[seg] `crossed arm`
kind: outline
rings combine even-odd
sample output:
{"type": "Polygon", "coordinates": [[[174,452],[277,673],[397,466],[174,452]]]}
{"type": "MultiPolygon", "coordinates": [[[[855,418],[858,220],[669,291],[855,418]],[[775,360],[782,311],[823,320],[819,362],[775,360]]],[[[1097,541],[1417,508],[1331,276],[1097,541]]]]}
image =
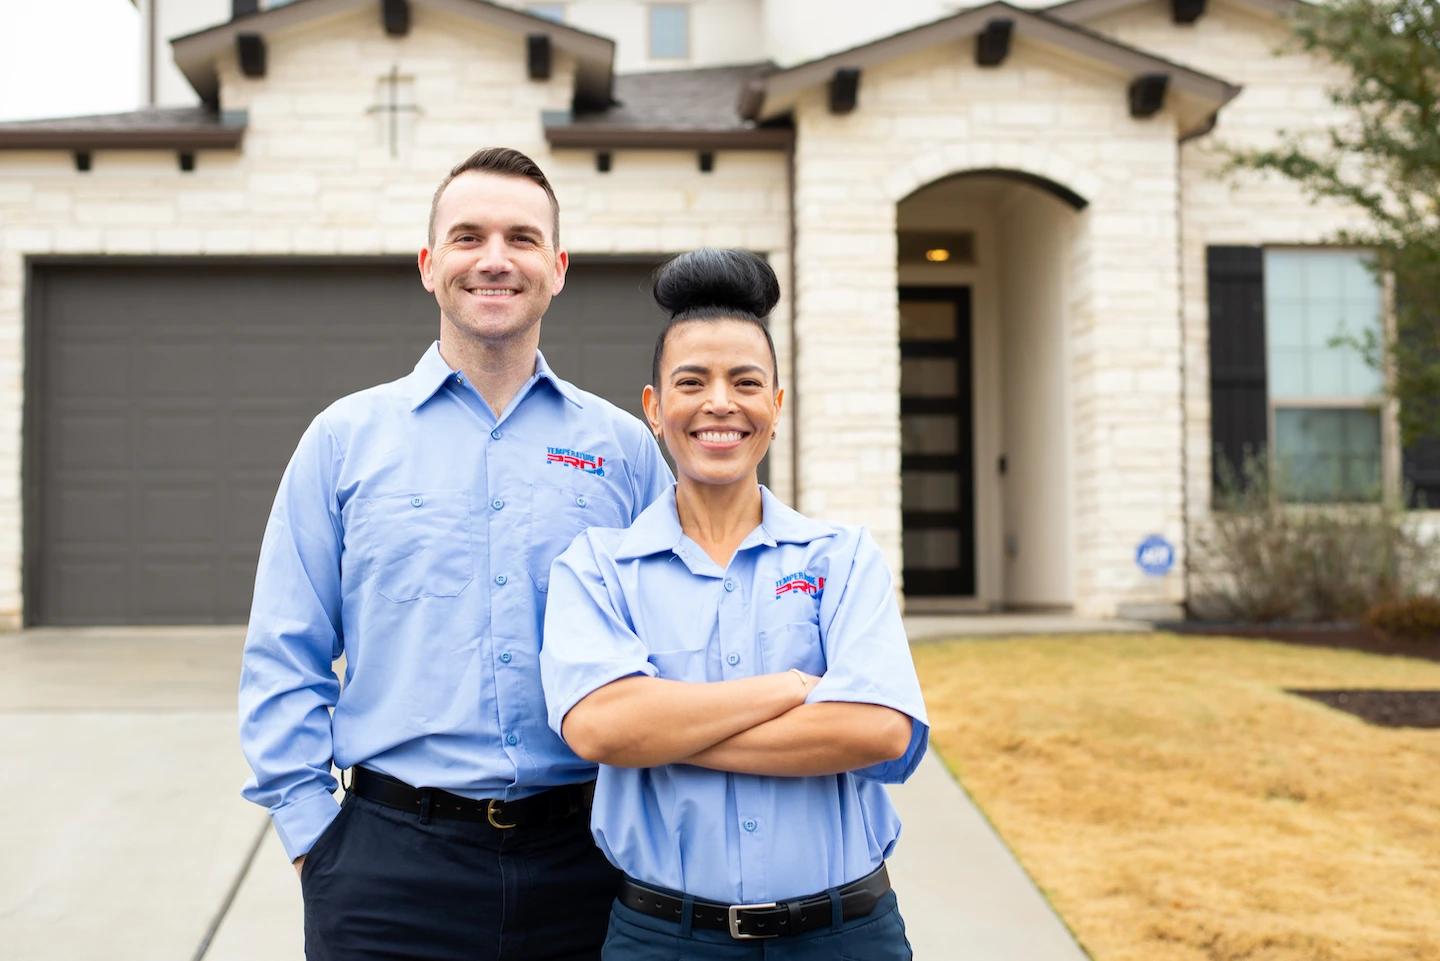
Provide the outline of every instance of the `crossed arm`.
{"type": "Polygon", "coordinates": [[[830,702],[811,704],[803,703],[820,678],[788,672],[729,681],[694,683],[639,676],[617,679],[586,696],[567,713],[562,724],[563,738],[581,758],[618,767],[650,767],[677,762],[737,773],[794,777],[833,774],[856,770],[904,756],[911,738],[911,718],[897,710],[874,704],[830,702]]]}

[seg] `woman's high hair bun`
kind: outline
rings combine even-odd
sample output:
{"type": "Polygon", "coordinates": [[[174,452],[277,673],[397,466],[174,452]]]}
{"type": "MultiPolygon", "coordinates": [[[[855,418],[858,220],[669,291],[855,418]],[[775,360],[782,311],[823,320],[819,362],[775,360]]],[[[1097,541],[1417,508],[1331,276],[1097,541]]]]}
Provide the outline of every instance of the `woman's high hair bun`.
{"type": "Polygon", "coordinates": [[[729,314],[758,319],[767,316],[778,302],[780,295],[779,282],[772,268],[762,257],[748,251],[731,249],[701,248],[677,256],[660,267],[654,278],[653,296],[659,306],[674,320],[714,318],[729,314]]]}

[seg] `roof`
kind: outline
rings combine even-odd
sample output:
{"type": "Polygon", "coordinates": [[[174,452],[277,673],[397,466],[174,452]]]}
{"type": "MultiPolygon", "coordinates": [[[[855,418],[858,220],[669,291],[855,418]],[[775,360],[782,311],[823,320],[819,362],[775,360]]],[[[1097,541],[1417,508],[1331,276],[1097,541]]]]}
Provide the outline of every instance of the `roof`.
{"type": "MultiPolygon", "coordinates": [[[[1082,23],[1119,11],[1150,2],[1152,0],[1067,0],[1043,9],[1046,15],[1071,23],[1082,23]]],[[[1264,12],[1281,15],[1291,12],[1306,0],[1232,0],[1241,5],[1251,7],[1264,12]]]]}
{"type": "Polygon", "coordinates": [[[42,149],[87,150],[110,148],[195,150],[239,147],[248,121],[244,111],[231,111],[223,115],[203,107],[149,108],[133,112],[65,118],[0,123],[0,149],[42,149]]]}
{"type": "MultiPolygon", "coordinates": [[[[546,35],[555,49],[570,54],[576,59],[575,100],[581,103],[608,104],[612,91],[615,42],[611,39],[485,0],[409,0],[415,4],[524,35],[546,35]]],[[[219,90],[216,58],[233,49],[239,34],[265,34],[323,17],[377,7],[373,0],[294,0],[292,2],[171,40],[175,63],[204,101],[217,102],[219,90]]]]}
{"type": "MultiPolygon", "coordinates": [[[[757,120],[788,111],[799,92],[829,81],[837,69],[875,66],[935,46],[975,36],[994,20],[1011,20],[1014,35],[1074,54],[1125,75],[1163,74],[1169,78],[1169,86],[1181,102],[1181,136],[1205,129],[1219,108],[1239,94],[1241,88],[1222,79],[1151,54],[1043,12],[1021,9],[1004,2],[993,2],[859,46],[751,80],[744,95],[747,115],[757,120]]],[[[1084,0],[1088,2],[1112,2],[1116,0],[1084,0]]]]}
{"type": "Polygon", "coordinates": [[[767,62],[708,68],[623,75],[615,77],[615,103],[607,109],[577,114],[558,112],[545,114],[545,134],[552,147],[600,148],[783,149],[793,143],[793,130],[788,127],[762,127],[742,117],[737,106],[740,94],[749,82],[776,70],[773,64],[767,62]]]}

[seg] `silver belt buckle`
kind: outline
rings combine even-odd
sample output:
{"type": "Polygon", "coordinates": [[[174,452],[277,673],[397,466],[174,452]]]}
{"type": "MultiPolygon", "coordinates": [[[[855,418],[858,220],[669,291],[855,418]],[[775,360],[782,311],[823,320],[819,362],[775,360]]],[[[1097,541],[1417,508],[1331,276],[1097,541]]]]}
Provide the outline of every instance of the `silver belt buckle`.
{"type": "Polygon", "coordinates": [[[729,932],[732,938],[737,940],[764,939],[779,937],[779,932],[772,934],[746,934],[741,932],[739,912],[745,910],[774,908],[778,906],[775,902],[738,905],[730,905],[727,909],[729,932]]]}

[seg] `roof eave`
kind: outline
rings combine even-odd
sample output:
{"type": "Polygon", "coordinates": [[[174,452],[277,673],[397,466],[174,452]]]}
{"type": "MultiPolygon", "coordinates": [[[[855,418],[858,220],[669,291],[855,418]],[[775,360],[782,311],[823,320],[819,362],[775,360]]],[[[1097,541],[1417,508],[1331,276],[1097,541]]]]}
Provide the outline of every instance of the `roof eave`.
{"type": "MultiPolygon", "coordinates": [[[[613,96],[614,40],[484,0],[411,0],[421,5],[466,19],[497,26],[522,35],[535,34],[548,35],[554,48],[576,58],[576,99],[587,103],[606,104],[613,96]]],[[[176,65],[205,103],[218,101],[219,85],[216,58],[234,48],[236,37],[243,33],[265,34],[326,16],[344,13],[371,5],[369,0],[300,0],[170,40],[176,65]]]]}
{"type": "MultiPolygon", "coordinates": [[[[1041,8],[1046,15],[1071,23],[1082,23],[1147,2],[1149,0],[1066,0],[1049,7],[1041,8]]],[[[1292,12],[1303,4],[1306,0],[1236,0],[1234,1],[1261,11],[1283,16],[1292,12]]]]}
{"type": "Polygon", "coordinates": [[[764,85],[763,94],[752,94],[748,100],[752,119],[770,118],[789,110],[800,91],[827,82],[840,67],[863,69],[943,44],[962,40],[978,34],[990,21],[1001,18],[1013,21],[1015,35],[1068,50],[1130,74],[1166,73],[1174,89],[1214,103],[1215,111],[1237,95],[1240,88],[1222,79],[1151,55],[1047,14],[1015,7],[1005,2],[994,2],[848,50],[780,71],[758,80],[764,85]]]}
{"type": "Polygon", "coordinates": [[[547,141],[553,149],[636,149],[785,151],[794,146],[794,129],[769,127],[737,130],[710,130],[588,124],[583,123],[548,125],[544,129],[547,141]]]}

